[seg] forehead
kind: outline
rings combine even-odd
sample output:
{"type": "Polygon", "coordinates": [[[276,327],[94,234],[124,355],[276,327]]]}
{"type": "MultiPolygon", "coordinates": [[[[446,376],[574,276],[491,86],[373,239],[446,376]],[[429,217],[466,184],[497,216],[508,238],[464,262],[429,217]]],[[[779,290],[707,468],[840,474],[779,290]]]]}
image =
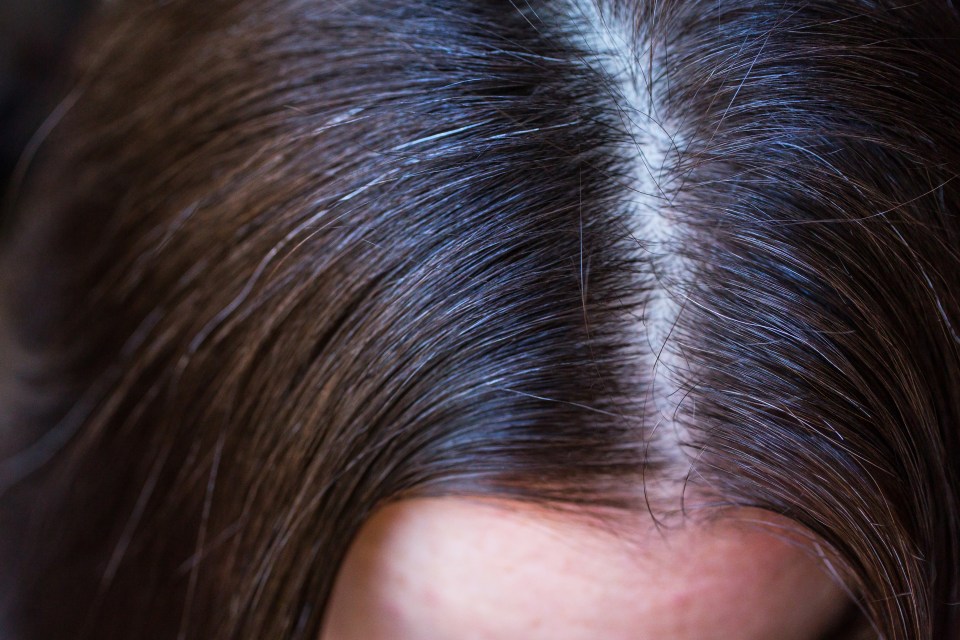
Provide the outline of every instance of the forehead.
{"type": "Polygon", "coordinates": [[[448,639],[613,640],[671,639],[764,640],[769,638],[814,640],[831,627],[846,608],[846,596],[810,555],[772,531],[732,520],[691,524],[662,533],[647,516],[637,516],[626,532],[589,524],[581,519],[528,506],[457,498],[406,500],[378,511],[357,538],[338,579],[323,640],[444,640],[448,639]]]}

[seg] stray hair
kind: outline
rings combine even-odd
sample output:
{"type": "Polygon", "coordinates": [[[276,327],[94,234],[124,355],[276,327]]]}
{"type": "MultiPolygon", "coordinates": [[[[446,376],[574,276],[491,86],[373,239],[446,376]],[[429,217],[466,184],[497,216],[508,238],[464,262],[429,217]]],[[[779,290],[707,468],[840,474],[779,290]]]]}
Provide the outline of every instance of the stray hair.
{"type": "Polygon", "coordinates": [[[734,506],[764,509],[794,521],[850,592],[875,637],[891,640],[960,639],[960,206],[960,10],[949,0],[904,4],[878,0],[595,0],[533,1],[410,0],[129,2],[104,5],[77,57],[76,82],[15,197],[16,223],[4,253],[3,455],[0,464],[7,625],[18,638],[318,638],[338,568],[357,531],[376,508],[402,497],[432,495],[496,496],[584,511],[648,509],[666,525],[689,513],[714,514],[734,506]]]}

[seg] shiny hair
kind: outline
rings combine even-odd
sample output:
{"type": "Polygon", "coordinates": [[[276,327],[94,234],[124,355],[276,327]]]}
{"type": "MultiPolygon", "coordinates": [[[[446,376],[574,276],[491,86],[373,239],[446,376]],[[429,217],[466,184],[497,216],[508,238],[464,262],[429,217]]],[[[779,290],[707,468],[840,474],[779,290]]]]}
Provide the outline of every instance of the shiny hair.
{"type": "Polygon", "coordinates": [[[19,638],[317,638],[339,565],[363,521],[387,501],[418,495],[486,495],[582,509],[646,509],[665,520],[688,500],[700,512],[747,505],[786,516],[810,537],[880,639],[960,639],[960,336],[960,13],[950,0],[903,4],[883,0],[567,1],[377,0],[112,2],[89,28],[71,92],[48,122],[26,180],[15,185],[16,227],[4,256],[7,336],[5,454],[0,462],[9,624],[19,638]]]}

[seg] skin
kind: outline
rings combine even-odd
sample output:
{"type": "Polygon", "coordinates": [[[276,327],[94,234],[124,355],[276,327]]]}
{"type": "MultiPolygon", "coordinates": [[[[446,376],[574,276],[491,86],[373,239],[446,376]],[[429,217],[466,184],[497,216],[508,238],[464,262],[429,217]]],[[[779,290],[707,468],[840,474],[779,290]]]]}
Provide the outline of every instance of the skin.
{"type": "Polygon", "coordinates": [[[839,622],[848,606],[847,596],[797,540],[787,539],[772,517],[744,511],[710,521],[701,520],[663,531],[645,514],[603,525],[572,514],[551,512],[529,505],[462,498],[409,499],[380,509],[360,532],[338,577],[322,640],[654,640],[817,640],[839,622]]]}

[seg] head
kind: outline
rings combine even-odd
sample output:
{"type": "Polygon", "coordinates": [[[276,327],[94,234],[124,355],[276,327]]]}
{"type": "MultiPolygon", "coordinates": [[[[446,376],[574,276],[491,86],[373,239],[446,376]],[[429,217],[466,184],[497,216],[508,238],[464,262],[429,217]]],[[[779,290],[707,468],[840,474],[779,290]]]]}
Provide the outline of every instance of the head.
{"type": "Polygon", "coordinates": [[[820,637],[843,619],[846,598],[868,638],[958,638],[960,395],[960,281],[960,112],[960,12],[947,0],[903,6],[878,0],[830,2],[569,0],[531,3],[259,0],[238,2],[117,2],[90,26],[71,91],[46,125],[47,135],[14,199],[17,220],[6,253],[10,407],[1,473],[9,571],[8,619],[23,638],[91,637],[321,638],[399,637],[361,624],[376,610],[409,627],[409,637],[524,637],[620,637],[595,620],[644,637],[723,638],[820,637]]]}

